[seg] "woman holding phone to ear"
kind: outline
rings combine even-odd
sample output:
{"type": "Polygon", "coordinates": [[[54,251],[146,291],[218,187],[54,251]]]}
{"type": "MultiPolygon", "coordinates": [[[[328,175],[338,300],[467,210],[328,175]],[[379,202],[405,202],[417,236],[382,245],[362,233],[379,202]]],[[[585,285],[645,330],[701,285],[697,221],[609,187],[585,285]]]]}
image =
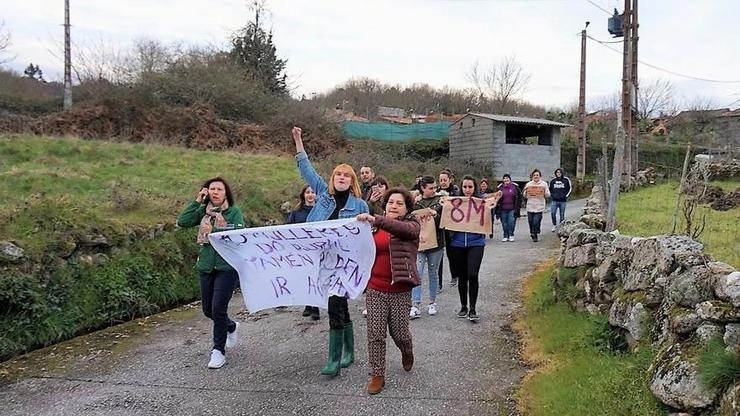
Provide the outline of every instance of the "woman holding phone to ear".
{"type": "Polygon", "coordinates": [[[228,184],[223,178],[215,177],[205,182],[194,200],[188,204],[178,218],[177,223],[179,227],[186,228],[199,226],[197,242],[201,247],[196,265],[200,278],[203,314],[213,321],[213,345],[208,368],[216,369],[221,367],[226,363],[225,348],[233,348],[237,345],[239,324],[228,317],[227,308],[238,279],[238,273],[215,250],[208,241],[208,235],[212,232],[243,228],[245,223],[241,210],[234,205],[234,197],[228,184]]]}

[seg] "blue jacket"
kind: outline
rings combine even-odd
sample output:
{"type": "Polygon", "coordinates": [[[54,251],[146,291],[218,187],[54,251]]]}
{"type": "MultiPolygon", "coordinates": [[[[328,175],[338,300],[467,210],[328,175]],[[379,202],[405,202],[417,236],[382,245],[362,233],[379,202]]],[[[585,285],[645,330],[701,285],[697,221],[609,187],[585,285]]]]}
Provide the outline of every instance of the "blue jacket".
{"type": "Polygon", "coordinates": [[[460,247],[485,246],[485,238],[486,238],[484,234],[471,233],[465,232],[452,232],[451,243],[450,245],[453,247],[460,247]]]}
{"type": "MultiPolygon", "coordinates": [[[[305,152],[301,152],[296,155],[298,167],[303,180],[313,189],[316,194],[316,201],[315,205],[307,217],[306,222],[323,221],[328,219],[334,211],[336,207],[336,203],[333,196],[328,193],[328,185],[324,179],[318,174],[312,165],[305,152]]],[[[369,209],[367,203],[360,198],[356,197],[350,191],[345,207],[340,210],[339,214],[339,218],[351,218],[355,217],[361,213],[369,213],[369,209]]]]}

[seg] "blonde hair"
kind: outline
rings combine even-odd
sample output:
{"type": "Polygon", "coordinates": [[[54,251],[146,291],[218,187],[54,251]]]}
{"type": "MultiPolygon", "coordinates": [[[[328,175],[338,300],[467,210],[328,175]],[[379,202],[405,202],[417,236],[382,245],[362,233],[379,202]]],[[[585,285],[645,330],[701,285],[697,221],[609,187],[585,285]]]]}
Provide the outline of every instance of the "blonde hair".
{"type": "Polygon", "coordinates": [[[329,194],[333,195],[337,192],[335,191],[333,177],[339,173],[348,173],[351,178],[350,190],[355,197],[361,197],[361,192],[358,184],[358,180],[356,175],[353,169],[350,165],[346,164],[340,164],[334,168],[333,172],[332,172],[328,186],[328,190],[329,194]]]}

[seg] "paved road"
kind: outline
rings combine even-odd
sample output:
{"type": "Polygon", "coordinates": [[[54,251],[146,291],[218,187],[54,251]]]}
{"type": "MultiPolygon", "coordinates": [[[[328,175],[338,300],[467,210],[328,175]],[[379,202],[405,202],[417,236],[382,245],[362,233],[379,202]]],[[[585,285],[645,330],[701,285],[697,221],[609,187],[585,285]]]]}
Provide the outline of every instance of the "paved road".
{"type": "MultiPolygon", "coordinates": [[[[211,325],[200,314],[196,304],[87,335],[1,364],[0,372],[4,382],[0,387],[0,414],[7,415],[341,415],[505,415],[514,413],[512,394],[526,370],[517,358],[517,340],[509,325],[517,307],[517,293],[522,277],[531,272],[537,263],[556,253],[557,242],[546,217],[543,221],[543,239],[537,243],[529,241],[526,218],[519,218],[515,242],[501,243],[499,234],[487,243],[482,269],[478,311],[482,319],[476,324],[455,317],[459,304],[456,288],[447,287],[449,276],[445,276],[445,288],[438,297],[439,315],[426,316],[411,322],[416,361],[412,372],[403,372],[398,350],[388,338],[386,386],[381,395],[369,396],[365,390],[368,379],[365,327],[362,301],[351,301],[350,307],[356,326],[357,362],[334,379],[321,376],[318,371],[326,360],[328,324],[324,310],[318,323],[301,317],[299,307],[236,317],[243,320],[241,344],[228,354],[228,364],[220,370],[208,370],[211,325]]],[[[580,214],[581,200],[569,204],[569,216],[580,214]]],[[[236,297],[232,302],[233,314],[243,308],[243,301],[236,297]]]]}

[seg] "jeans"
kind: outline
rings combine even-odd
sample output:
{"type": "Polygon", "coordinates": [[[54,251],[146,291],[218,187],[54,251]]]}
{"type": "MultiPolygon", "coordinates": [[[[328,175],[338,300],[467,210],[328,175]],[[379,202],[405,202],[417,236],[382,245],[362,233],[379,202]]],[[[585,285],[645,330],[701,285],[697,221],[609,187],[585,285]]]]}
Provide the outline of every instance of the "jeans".
{"type": "Polygon", "coordinates": [[[471,311],[476,309],[477,300],[479,289],[479,272],[484,252],[484,246],[472,246],[468,247],[450,247],[452,259],[451,267],[455,271],[455,275],[458,276],[458,289],[461,306],[466,307],[469,303],[471,311]]]}
{"type": "Polygon", "coordinates": [[[417,257],[417,268],[419,276],[422,281],[422,285],[417,286],[412,289],[412,301],[415,305],[421,303],[424,269],[425,263],[427,267],[429,287],[429,302],[430,304],[435,302],[438,288],[438,275],[439,265],[442,259],[444,250],[442,247],[418,252],[417,257]]]}
{"type": "Polygon", "coordinates": [[[236,284],[238,280],[238,273],[234,270],[223,271],[215,270],[211,272],[200,272],[200,281],[202,301],[202,307],[204,315],[213,321],[213,349],[218,350],[225,354],[225,344],[228,333],[233,332],[236,328],[236,323],[228,317],[227,309],[236,284]]]}
{"type": "Polygon", "coordinates": [[[550,214],[551,212],[551,218],[553,226],[557,225],[565,220],[566,201],[551,201],[550,214]],[[560,219],[561,220],[557,221],[557,213],[558,209],[560,212],[560,219]]]}
{"type": "Polygon", "coordinates": [[[343,296],[330,296],[328,303],[328,312],[330,329],[335,330],[343,330],[345,325],[351,322],[348,306],[347,298],[343,296]]]}
{"type": "Polygon", "coordinates": [[[541,233],[541,228],[542,212],[527,212],[528,220],[529,225],[530,235],[537,235],[541,233]]]}
{"type": "Polygon", "coordinates": [[[503,238],[514,237],[515,226],[516,224],[516,219],[514,215],[515,211],[513,210],[501,210],[501,220],[503,232],[503,238]]]}

